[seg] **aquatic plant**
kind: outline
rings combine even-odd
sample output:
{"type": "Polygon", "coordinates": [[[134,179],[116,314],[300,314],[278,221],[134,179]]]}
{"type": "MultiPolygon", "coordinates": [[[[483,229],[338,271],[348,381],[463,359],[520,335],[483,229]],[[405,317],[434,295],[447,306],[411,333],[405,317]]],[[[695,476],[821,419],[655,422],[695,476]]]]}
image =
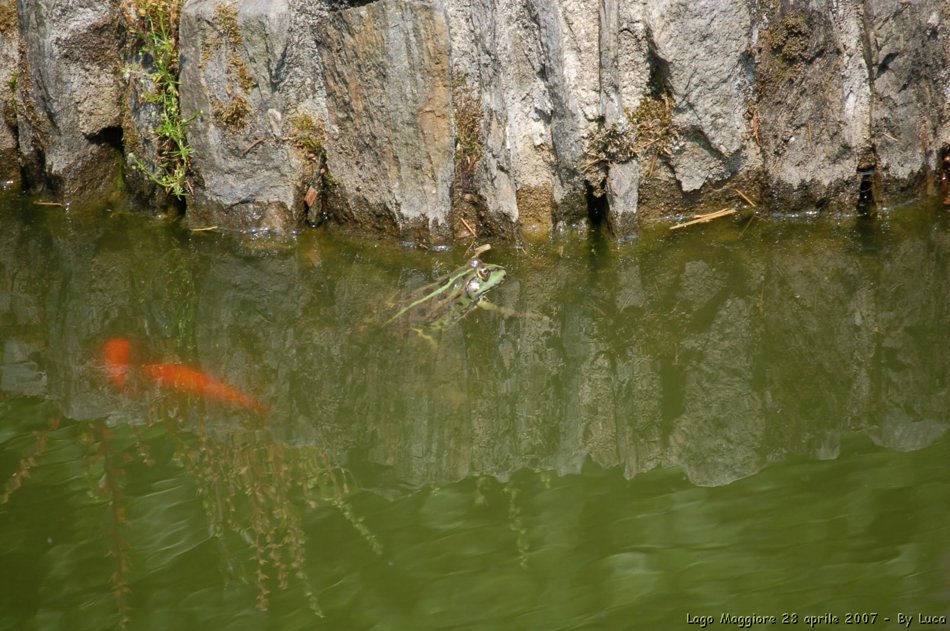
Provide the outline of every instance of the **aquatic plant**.
{"type": "Polygon", "coordinates": [[[128,577],[131,570],[130,552],[132,548],[128,535],[128,520],[125,508],[125,499],[121,484],[126,472],[120,465],[126,459],[122,450],[112,450],[112,429],[107,426],[104,421],[99,420],[86,425],[80,435],[80,443],[87,447],[88,454],[86,466],[88,477],[97,497],[105,501],[108,507],[109,527],[108,537],[109,543],[109,555],[114,559],[115,567],[110,578],[113,594],[118,610],[118,628],[125,628],[131,621],[131,606],[128,601],[131,591],[128,577]]]}
{"type": "Polygon", "coordinates": [[[183,198],[189,185],[187,180],[193,149],[187,144],[187,127],[199,114],[184,119],[180,110],[178,46],[178,28],[182,0],[123,0],[121,6],[132,44],[137,65],[137,72],[151,87],[144,97],[144,102],[157,105],[158,121],[152,132],[158,146],[156,155],[145,160],[130,152],[128,159],[134,167],[167,192],[178,198],[183,198]],[[155,169],[150,168],[148,162],[154,162],[155,169]]]}
{"type": "MultiPolygon", "coordinates": [[[[287,590],[295,579],[315,615],[323,615],[306,570],[308,536],[304,528],[304,511],[327,507],[339,512],[376,555],[382,552],[379,542],[350,504],[351,489],[347,471],[332,465],[326,452],[315,446],[286,445],[275,440],[270,433],[256,426],[222,426],[220,419],[212,420],[178,399],[156,398],[151,401],[145,424],[110,427],[103,420],[68,424],[58,441],[77,441],[85,455],[83,465],[91,494],[107,510],[106,543],[108,555],[115,561],[110,580],[120,629],[131,623],[131,595],[137,525],[129,520],[126,512],[134,512],[136,497],[124,493],[136,461],[149,468],[156,463],[150,445],[171,444],[170,459],[193,480],[212,534],[220,541],[230,567],[237,568],[239,578],[249,577],[257,591],[257,608],[267,611],[273,590],[287,590]],[[231,554],[242,548],[247,553],[231,554]]],[[[0,504],[7,504],[28,478],[61,425],[60,415],[54,414],[45,428],[34,432],[34,441],[5,485],[0,504]]],[[[169,450],[161,447],[158,451],[168,456],[169,450]]]]}
{"type": "Polygon", "coordinates": [[[36,466],[38,458],[47,450],[50,435],[59,427],[62,418],[57,415],[51,418],[47,427],[42,430],[33,432],[34,440],[33,446],[21,459],[16,470],[9,478],[0,497],[0,505],[6,504],[10,498],[22,485],[24,481],[29,478],[31,470],[36,466]]]}

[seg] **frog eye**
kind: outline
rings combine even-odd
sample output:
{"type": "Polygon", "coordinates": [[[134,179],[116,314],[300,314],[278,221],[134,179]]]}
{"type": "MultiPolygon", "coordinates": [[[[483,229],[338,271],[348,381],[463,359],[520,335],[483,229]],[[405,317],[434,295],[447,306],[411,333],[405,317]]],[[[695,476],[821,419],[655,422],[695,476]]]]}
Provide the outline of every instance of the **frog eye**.
{"type": "Polygon", "coordinates": [[[478,259],[477,258],[473,258],[469,260],[469,266],[476,270],[482,268],[483,266],[482,262],[478,259]]]}
{"type": "Polygon", "coordinates": [[[479,279],[483,281],[487,281],[489,277],[490,273],[488,269],[484,266],[479,266],[481,267],[476,268],[476,272],[479,279]]]}

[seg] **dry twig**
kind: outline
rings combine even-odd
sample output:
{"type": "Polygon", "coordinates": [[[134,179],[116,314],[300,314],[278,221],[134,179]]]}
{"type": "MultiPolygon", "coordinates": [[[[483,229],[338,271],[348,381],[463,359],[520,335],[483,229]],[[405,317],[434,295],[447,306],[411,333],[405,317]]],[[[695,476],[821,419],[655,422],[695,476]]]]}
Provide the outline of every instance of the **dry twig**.
{"type": "Polygon", "coordinates": [[[735,214],[736,210],[733,208],[728,208],[717,211],[700,215],[695,215],[692,220],[674,225],[669,228],[674,230],[697,224],[706,223],[719,218],[735,214]]]}

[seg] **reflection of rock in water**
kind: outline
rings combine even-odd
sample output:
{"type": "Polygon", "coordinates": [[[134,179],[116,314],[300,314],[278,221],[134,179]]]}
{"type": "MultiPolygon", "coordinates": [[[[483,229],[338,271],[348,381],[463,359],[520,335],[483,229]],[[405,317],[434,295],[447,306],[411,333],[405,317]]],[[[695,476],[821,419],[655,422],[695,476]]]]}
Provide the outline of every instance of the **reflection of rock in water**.
{"type": "Polygon", "coordinates": [[[0,391],[27,396],[43,396],[46,391],[46,374],[35,359],[40,355],[39,349],[31,347],[28,343],[14,339],[9,339],[4,343],[2,363],[0,369],[0,391]]]}
{"type": "Polygon", "coordinates": [[[319,445],[335,464],[374,465],[402,484],[440,483],[478,474],[506,478],[523,467],[575,473],[589,459],[604,467],[622,467],[627,477],[660,466],[680,466],[697,485],[725,484],[791,454],[835,457],[841,434],[859,430],[890,449],[918,449],[944,432],[950,407],[950,361],[944,352],[950,323],[950,238],[937,229],[894,215],[885,230],[852,236],[829,225],[771,225],[758,221],[745,234],[727,224],[657,243],[647,241],[591,255],[586,244],[565,242],[563,252],[495,259],[509,269],[509,280],[491,299],[510,310],[544,317],[507,317],[477,311],[446,331],[435,350],[405,333],[365,325],[381,317],[384,298],[409,292],[437,269],[456,266],[459,253],[425,255],[319,241],[321,265],[303,264],[293,251],[236,249],[232,240],[206,236],[179,239],[171,231],[121,218],[68,231],[57,225],[0,231],[0,322],[4,335],[3,390],[51,397],[71,418],[141,418],[143,411],[112,395],[96,355],[106,337],[125,334],[148,345],[151,356],[180,361],[226,378],[270,407],[267,426],[281,441],[319,445]]]}
{"type": "Polygon", "coordinates": [[[756,347],[755,330],[746,302],[737,298],[729,298],[715,311],[715,319],[708,328],[690,337],[684,345],[684,355],[693,356],[697,359],[686,366],[685,411],[676,421],[670,438],[671,460],[683,466],[691,480],[699,484],[716,485],[749,475],[758,470],[764,459],[762,452],[766,434],[766,420],[760,394],[754,390],[754,358],[749,351],[756,347]]]}

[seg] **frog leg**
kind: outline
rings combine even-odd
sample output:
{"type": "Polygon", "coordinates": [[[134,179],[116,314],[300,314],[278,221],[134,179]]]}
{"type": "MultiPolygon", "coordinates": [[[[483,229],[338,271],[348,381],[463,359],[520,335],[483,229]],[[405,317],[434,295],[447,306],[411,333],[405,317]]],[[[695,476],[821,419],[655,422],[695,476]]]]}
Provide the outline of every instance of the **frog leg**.
{"type": "Polygon", "coordinates": [[[436,340],[430,335],[420,328],[414,326],[413,330],[417,335],[428,343],[434,351],[438,348],[438,344],[436,340]]]}
{"type": "Polygon", "coordinates": [[[497,313],[505,317],[525,317],[525,314],[490,302],[488,300],[483,298],[476,303],[476,306],[485,310],[497,313]]]}

